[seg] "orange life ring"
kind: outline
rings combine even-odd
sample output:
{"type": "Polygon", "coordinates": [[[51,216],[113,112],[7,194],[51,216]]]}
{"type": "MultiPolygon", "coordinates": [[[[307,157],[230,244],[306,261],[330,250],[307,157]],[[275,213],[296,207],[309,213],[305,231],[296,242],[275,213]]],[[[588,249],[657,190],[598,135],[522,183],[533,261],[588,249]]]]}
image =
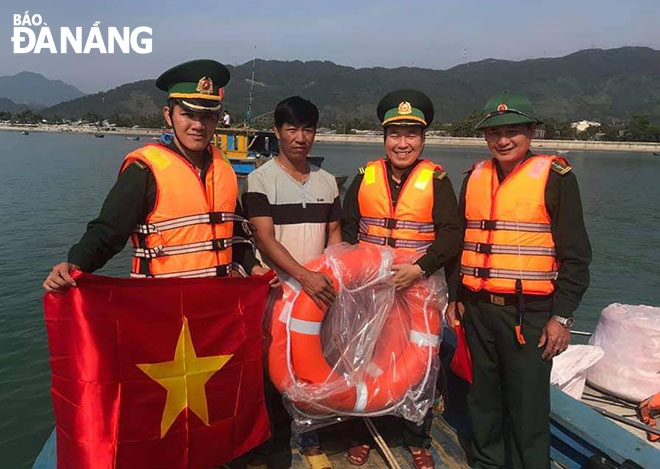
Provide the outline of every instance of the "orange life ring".
{"type": "MultiPolygon", "coordinates": [[[[318,307],[305,292],[285,283],[283,294],[273,303],[269,326],[271,338],[268,348],[268,364],[270,377],[277,389],[288,394],[297,406],[311,413],[323,413],[334,412],[356,414],[374,413],[390,408],[400,402],[408,392],[423,380],[438,352],[442,322],[438,303],[433,292],[428,292],[423,283],[419,282],[400,293],[396,293],[394,306],[389,311],[375,347],[371,363],[356,378],[349,380],[335,372],[322,354],[321,329],[327,311],[318,307]],[[306,388],[306,395],[313,394],[315,389],[321,391],[314,400],[297,401],[293,389],[301,384],[306,388]]],[[[365,283],[365,273],[376,272],[389,264],[386,256],[397,255],[396,251],[367,244],[333,255],[332,261],[341,273],[341,284],[351,289],[365,283]]],[[[336,290],[341,285],[324,256],[307,266],[311,270],[323,272],[331,278],[336,290]]]]}

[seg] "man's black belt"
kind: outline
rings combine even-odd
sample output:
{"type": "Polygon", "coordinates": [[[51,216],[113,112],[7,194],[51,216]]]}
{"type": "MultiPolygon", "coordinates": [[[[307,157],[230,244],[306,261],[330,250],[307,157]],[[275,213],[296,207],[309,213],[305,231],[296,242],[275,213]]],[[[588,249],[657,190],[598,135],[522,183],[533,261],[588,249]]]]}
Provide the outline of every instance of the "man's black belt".
{"type": "MultiPolygon", "coordinates": [[[[518,306],[518,294],[496,294],[483,290],[476,292],[463,288],[463,296],[467,299],[489,303],[501,306],[518,306]]],[[[525,302],[532,302],[548,300],[552,299],[553,295],[524,295],[525,302]]]]}

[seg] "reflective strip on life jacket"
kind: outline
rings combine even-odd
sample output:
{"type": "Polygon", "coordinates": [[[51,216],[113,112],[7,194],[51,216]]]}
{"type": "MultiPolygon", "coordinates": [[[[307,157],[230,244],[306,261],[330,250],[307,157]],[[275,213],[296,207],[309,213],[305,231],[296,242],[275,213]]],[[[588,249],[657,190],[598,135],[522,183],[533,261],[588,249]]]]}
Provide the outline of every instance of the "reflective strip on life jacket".
{"type": "Polygon", "coordinates": [[[424,251],[433,244],[429,241],[417,240],[397,239],[389,237],[385,237],[360,233],[358,233],[358,240],[378,245],[385,246],[385,245],[396,248],[405,249],[410,249],[418,251],[424,251]]]}
{"type": "Polygon", "coordinates": [[[512,221],[482,220],[471,220],[466,222],[466,228],[470,229],[493,230],[523,231],[530,232],[551,232],[551,225],[546,223],[510,222],[512,221]]]}
{"type": "Polygon", "coordinates": [[[416,230],[423,233],[430,233],[434,232],[434,227],[433,223],[412,221],[408,220],[399,220],[388,218],[360,217],[360,223],[366,226],[370,225],[375,226],[384,227],[388,229],[409,229],[416,230]]]}
{"type": "Polygon", "coordinates": [[[159,257],[177,255],[203,251],[218,251],[229,248],[231,246],[242,243],[252,245],[250,240],[237,236],[230,238],[214,239],[212,240],[165,247],[161,245],[153,248],[133,248],[133,255],[137,257],[149,259],[159,257]]]}
{"type": "Polygon", "coordinates": [[[551,271],[547,272],[539,271],[499,269],[490,268],[468,267],[461,264],[460,273],[466,275],[484,279],[494,278],[503,279],[511,279],[515,280],[519,279],[524,280],[556,280],[559,271],[551,271]]]}
{"type": "Polygon", "coordinates": [[[231,221],[240,222],[247,222],[247,219],[231,212],[213,212],[193,215],[171,219],[155,223],[137,225],[134,232],[141,234],[151,234],[173,229],[200,224],[217,224],[231,221]]]}
{"type": "Polygon", "coordinates": [[[484,243],[480,243],[464,242],[463,249],[486,254],[521,254],[530,255],[555,256],[555,249],[550,247],[520,246],[497,245],[484,243]]]}
{"type": "Polygon", "coordinates": [[[232,263],[224,265],[202,269],[189,270],[162,274],[145,274],[131,273],[130,278],[193,278],[216,277],[224,277],[229,275],[232,271],[236,271],[243,276],[247,276],[242,266],[237,263],[232,263]]]}

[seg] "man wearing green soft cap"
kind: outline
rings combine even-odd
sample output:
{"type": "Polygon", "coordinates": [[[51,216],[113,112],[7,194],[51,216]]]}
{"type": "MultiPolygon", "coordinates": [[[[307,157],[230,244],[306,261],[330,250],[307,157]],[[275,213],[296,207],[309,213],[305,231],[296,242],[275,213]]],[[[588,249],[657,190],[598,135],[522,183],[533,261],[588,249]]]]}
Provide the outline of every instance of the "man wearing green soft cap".
{"type": "Polygon", "coordinates": [[[268,271],[257,262],[243,227],[235,174],[218,149],[210,144],[222,105],[223,88],[229,80],[229,72],[225,66],[215,60],[194,60],[174,67],[163,73],[156,82],[157,88],[168,92],[168,102],[162,111],[164,120],[173,128],[174,136],[171,144],[151,143],[136,149],[127,155],[121,167],[117,180],[106,198],[98,218],[90,222],[80,241],[69,250],[68,261],[55,265],[42,286],[49,292],[76,285],[69,272],[74,269],[92,272],[102,267],[109,259],[122,250],[130,237],[133,245],[132,277],[194,277],[225,276],[235,272],[261,274],[268,271]]]}
{"type": "Polygon", "coordinates": [[[571,167],[564,158],[555,155],[533,154],[530,149],[534,132],[540,121],[534,114],[529,99],[521,93],[505,91],[490,98],[484,108],[484,117],[475,128],[484,130],[485,139],[492,158],[476,163],[465,177],[459,199],[459,213],[464,233],[460,264],[450,276],[447,318],[452,324],[458,312],[463,319],[474,370],[473,382],[468,395],[468,412],[472,425],[475,467],[550,468],[549,383],[552,358],[565,350],[569,344],[573,314],[589,284],[590,243],[584,224],[577,181],[571,167]]]}

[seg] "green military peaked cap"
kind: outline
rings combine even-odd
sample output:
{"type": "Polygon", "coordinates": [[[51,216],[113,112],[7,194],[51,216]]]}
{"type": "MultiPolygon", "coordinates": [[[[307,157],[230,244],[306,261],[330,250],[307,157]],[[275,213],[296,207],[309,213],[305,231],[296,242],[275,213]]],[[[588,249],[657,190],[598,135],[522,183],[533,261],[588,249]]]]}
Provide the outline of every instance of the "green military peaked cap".
{"type": "Polygon", "coordinates": [[[483,111],[486,115],[476,124],[475,129],[481,129],[503,125],[541,123],[540,119],[534,116],[530,100],[523,94],[519,92],[507,90],[497,94],[489,99],[484,107],[483,111]]]}
{"type": "Polygon", "coordinates": [[[386,94],[380,101],[377,107],[377,115],[383,127],[390,125],[420,125],[426,128],[430,125],[434,117],[434,107],[429,97],[420,91],[412,89],[399,89],[386,94]]]}
{"type": "Polygon", "coordinates": [[[169,98],[176,99],[184,106],[195,111],[218,112],[222,107],[221,103],[224,93],[223,87],[227,84],[230,78],[229,70],[222,64],[216,61],[207,59],[188,61],[171,68],[160,75],[156,82],[156,86],[160,89],[168,92],[169,98]]]}

